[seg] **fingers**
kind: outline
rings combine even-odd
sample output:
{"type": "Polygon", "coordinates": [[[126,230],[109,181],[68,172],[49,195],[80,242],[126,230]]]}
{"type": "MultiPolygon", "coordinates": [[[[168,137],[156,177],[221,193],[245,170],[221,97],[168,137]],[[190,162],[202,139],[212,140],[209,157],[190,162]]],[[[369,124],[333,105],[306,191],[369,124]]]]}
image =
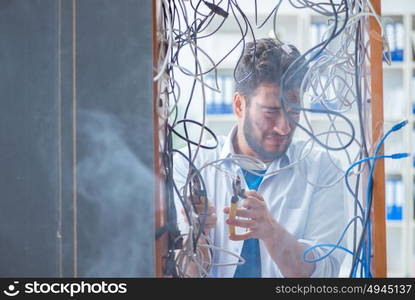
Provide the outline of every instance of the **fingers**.
{"type": "Polygon", "coordinates": [[[209,231],[215,227],[216,227],[217,219],[217,217],[215,213],[214,212],[208,215],[204,214],[199,214],[198,217],[198,221],[201,227],[202,226],[203,226],[202,229],[205,233],[209,233],[209,231]]]}
{"type": "Polygon", "coordinates": [[[215,207],[211,206],[209,203],[207,207],[206,208],[205,204],[196,204],[195,207],[196,213],[200,215],[203,214],[210,215],[214,213],[215,211],[215,207]]]}
{"type": "Polygon", "coordinates": [[[248,231],[247,233],[241,234],[240,235],[234,234],[229,235],[229,239],[235,241],[239,241],[248,239],[253,238],[255,237],[255,233],[252,231],[248,231]]]}
{"type": "Polygon", "coordinates": [[[265,203],[265,202],[262,201],[255,198],[248,198],[243,201],[242,202],[241,206],[247,209],[252,210],[260,209],[264,207],[265,203]]]}
{"type": "Polygon", "coordinates": [[[254,191],[248,191],[250,192],[248,198],[244,199],[242,203],[242,207],[244,207],[248,209],[254,209],[252,210],[258,209],[262,209],[266,208],[266,204],[262,196],[257,193],[254,191]]]}
{"type": "Polygon", "coordinates": [[[215,207],[211,206],[206,207],[204,204],[198,204],[200,205],[195,205],[196,211],[198,215],[199,220],[204,220],[206,226],[211,225],[216,225],[217,217],[215,213],[216,210],[215,207]]]}
{"type": "MultiPolygon", "coordinates": [[[[254,210],[259,208],[261,209],[266,207],[266,205],[264,199],[257,191],[253,190],[248,190],[250,191],[245,191],[245,196],[246,194],[247,198],[243,200],[241,206],[249,210],[254,210]]],[[[243,217],[253,217],[250,215],[244,215],[244,213],[240,211],[242,215],[236,215],[243,217]]],[[[224,212],[228,214],[229,212],[229,208],[225,207],[224,212]]]]}
{"type": "Polygon", "coordinates": [[[251,229],[255,227],[256,225],[256,221],[251,219],[227,219],[226,222],[228,225],[232,225],[244,228],[251,229]]]}
{"type": "Polygon", "coordinates": [[[265,201],[264,200],[261,194],[260,195],[257,191],[253,190],[249,190],[245,191],[245,194],[247,198],[254,198],[261,201],[265,201]]]}
{"type": "Polygon", "coordinates": [[[190,197],[192,203],[197,204],[202,204],[203,206],[204,202],[205,200],[206,202],[206,198],[197,196],[196,195],[192,195],[194,196],[190,197]]]}
{"type": "MultiPolygon", "coordinates": [[[[242,208],[243,209],[238,208],[236,211],[236,216],[241,217],[247,218],[251,218],[254,219],[258,217],[258,212],[257,212],[253,210],[242,208]]],[[[230,210],[230,208],[229,207],[225,207],[223,211],[225,212],[223,213],[229,214],[230,210]]]]}
{"type": "Polygon", "coordinates": [[[207,216],[200,216],[198,217],[200,222],[202,222],[204,220],[205,223],[204,224],[205,228],[212,228],[216,226],[217,218],[218,217],[214,214],[207,216]]]}

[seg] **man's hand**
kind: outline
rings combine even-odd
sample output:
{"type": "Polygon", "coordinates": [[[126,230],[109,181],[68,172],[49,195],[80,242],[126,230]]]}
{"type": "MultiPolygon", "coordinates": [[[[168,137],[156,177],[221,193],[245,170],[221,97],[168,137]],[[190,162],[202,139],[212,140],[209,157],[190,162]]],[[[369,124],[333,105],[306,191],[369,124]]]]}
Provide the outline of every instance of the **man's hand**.
{"type": "Polygon", "coordinates": [[[213,206],[212,205],[210,201],[208,201],[207,206],[207,210],[204,203],[196,204],[195,203],[196,212],[198,215],[199,220],[202,221],[205,216],[205,223],[204,230],[205,234],[208,234],[216,225],[217,220],[216,211],[215,207],[213,206]]]}
{"type": "MultiPolygon", "coordinates": [[[[230,235],[229,238],[234,241],[245,240],[251,238],[256,238],[261,239],[273,260],[278,266],[282,274],[286,277],[308,277],[315,271],[315,264],[304,262],[302,256],[304,252],[309,246],[299,242],[272,217],[262,196],[255,191],[245,191],[247,198],[243,201],[241,209],[237,209],[236,216],[247,218],[250,220],[230,220],[229,217],[226,221],[227,224],[247,228],[247,232],[240,235],[230,235]]],[[[307,259],[314,260],[314,255],[310,252],[307,259]]],[[[229,207],[225,207],[224,212],[229,214],[229,207]]]]}
{"type": "MultiPolygon", "coordinates": [[[[215,207],[207,200],[201,201],[200,202],[198,197],[194,197],[193,202],[195,211],[198,216],[199,221],[203,221],[203,217],[205,222],[203,229],[203,234],[200,238],[198,242],[199,245],[203,245],[208,243],[205,236],[209,234],[210,230],[216,226],[217,219],[215,211],[216,211],[215,207]],[[207,201],[206,205],[204,201],[207,201]]],[[[197,258],[198,262],[196,264],[196,257],[191,256],[189,261],[186,260],[187,267],[185,272],[188,276],[193,277],[201,277],[201,267],[206,270],[211,260],[211,253],[207,247],[202,247],[198,248],[202,256],[197,258]]],[[[184,209],[182,209],[181,212],[184,216],[186,215],[184,209]]],[[[187,235],[186,239],[189,239],[189,236],[187,235]]],[[[189,220],[185,217],[186,221],[189,220]]]]}
{"type": "MultiPolygon", "coordinates": [[[[214,206],[212,205],[210,201],[208,201],[207,206],[206,208],[205,203],[203,203],[199,201],[195,201],[195,205],[194,206],[199,219],[201,222],[205,217],[204,233],[207,234],[216,226],[217,221],[216,210],[214,206]]],[[[182,214],[185,215],[185,213],[183,209],[181,210],[182,214]]]]}
{"type": "MultiPolygon", "coordinates": [[[[264,240],[272,236],[276,228],[279,226],[270,213],[262,196],[254,190],[250,191],[246,191],[245,194],[248,197],[242,201],[242,208],[236,209],[236,216],[250,219],[227,219],[226,222],[228,224],[248,229],[246,233],[239,235],[234,234],[229,236],[230,239],[235,241],[244,240],[251,238],[256,238],[264,240]]],[[[229,215],[230,208],[225,206],[224,212],[229,215]]]]}

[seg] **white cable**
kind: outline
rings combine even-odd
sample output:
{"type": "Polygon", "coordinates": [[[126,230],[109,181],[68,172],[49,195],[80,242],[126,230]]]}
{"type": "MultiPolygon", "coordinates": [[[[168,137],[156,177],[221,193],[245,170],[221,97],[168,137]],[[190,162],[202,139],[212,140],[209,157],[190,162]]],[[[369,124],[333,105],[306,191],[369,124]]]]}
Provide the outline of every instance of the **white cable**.
{"type": "MultiPolygon", "coordinates": [[[[370,1],[362,0],[354,1],[348,0],[348,19],[345,28],[329,44],[321,55],[309,64],[308,70],[305,75],[300,90],[300,97],[301,103],[305,102],[307,96],[311,104],[318,103],[325,109],[329,109],[346,116],[356,107],[355,70],[358,69],[361,77],[362,99],[366,99],[370,89],[368,79],[369,75],[365,64],[370,62],[367,27],[357,25],[365,23],[369,17],[374,17],[381,28],[381,37],[385,38],[385,31],[380,16],[376,15],[370,1]],[[358,28],[362,34],[357,46],[355,39],[358,28]],[[356,46],[360,49],[356,67],[355,50],[356,46]]],[[[162,64],[157,79],[161,78],[169,67],[169,72],[163,79],[167,78],[172,84],[173,93],[176,84],[179,96],[167,114],[167,121],[172,115],[180,101],[180,86],[174,78],[173,70],[177,70],[196,81],[202,88],[203,115],[202,128],[195,147],[191,147],[192,163],[196,161],[203,137],[205,126],[205,105],[206,101],[205,88],[219,92],[216,69],[222,61],[216,63],[203,47],[195,41],[195,31],[196,25],[189,18],[187,10],[190,6],[189,2],[173,2],[173,6],[179,3],[181,11],[171,9],[179,19],[183,18],[184,22],[180,24],[178,30],[175,20],[171,15],[165,0],[163,0],[166,10],[166,39],[168,43],[167,54],[162,64]],[[182,48],[177,47],[177,55],[170,55],[173,50],[173,42],[178,38],[181,44],[190,47],[192,58],[197,66],[194,72],[187,69],[178,62],[179,52],[182,48]],[[212,87],[205,82],[203,78],[206,73],[202,68],[202,62],[199,57],[204,55],[215,74],[216,87],[212,87]]],[[[328,130],[316,133],[309,119],[310,112],[302,111],[307,129],[312,135],[303,144],[299,152],[299,159],[280,169],[264,174],[258,173],[254,170],[264,170],[265,163],[255,158],[235,155],[227,158],[204,163],[198,170],[200,175],[205,168],[211,166],[221,171],[226,176],[234,179],[237,175],[221,166],[223,162],[228,161],[258,176],[269,176],[298,165],[298,170],[305,179],[307,183],[319,188],[328,188],[339,182],[344,176],[344,170],[336,164],[332,152],[326,149],[326,153],[331,163],[343,176],[326,185],[313,182],[308,178],[308,173],[304,163],[315,147],[315,138],[323,137],[327,146],[332,140],[344,147],[343,137],[352,138],[352,132],[337,130],[345,120],[334,115],[326,114],[328,130]]],[[[193,250],[193,239],[189,238],[177,257],[178,270],[181,276],[187,276],[186,272],[190,263],[194,264],[197,274],[203,277],[207,276],[213,264],[211,256],[203,257],[199,249],[193,250]]],[[[328,18],[334,18],[333,6],[328,2],[319,2],[304,0],[289,0],[291,4],[299,8],[306,8],[311,9],[328,18]]],[[[358,150],[355,156],[350,153],[350,147],[341,150],[346,157],[348,163],[357,161],[359,153],[363,153],[362,137],[355,136],[351,145],[356,145],[358,150]]],[[[190,211],[190,236],[193,237],[198,231],[197,215],[192,206],[188,204],[190,211]]],[[[345,7],[341,1],[341,6],[335,4],[337,16],[337,32],[344,23],[345,7]]],[[[190,174],[190,169],[185,185],[178,190],[186,202],[190,201],[187,189],[189,183],[197,173],[190,174]]],[[[330,22],[326,32],[323,36],[323,40],[332,36],[331,32],[334,28],[334,22],[330,22]]],[[[216,249],[214,245],[203,245],[199,244],[198,247],[227,252],[226,249],[216,249]]],[[[240,19],[242,30],[248,32],[248,23],[244,20],[240,19]]],[[[238,2],[232,1],[230,7],[233,13],[238,2]]],[[[363,108],[363,123],[367,122],[367,115],[363,108]]],[[[237,45],[247,39],[242,36],[237,45]]],[[[216,266],[229,264],[220,263],[216,266]]],[[[361,132],[359,127],[356,132],[361,132]]]]}
{"type": "MultiPolygon", "coordinates": [[[[172,46],[172,37],[173,27],[169,13],[166,14],[167,20],[168,31],[167,33],[168,37],[168,41],[167,52],[164,59],[162,66],[159,72],[153,79],[153,81],[158,81],[164,73],[167,67],[168,62],[170,58],[170,54],[172,46]]],[[[166,8],[166,10],[169,6],[168,2],[166,0],[162,0],[166,8]]]]}

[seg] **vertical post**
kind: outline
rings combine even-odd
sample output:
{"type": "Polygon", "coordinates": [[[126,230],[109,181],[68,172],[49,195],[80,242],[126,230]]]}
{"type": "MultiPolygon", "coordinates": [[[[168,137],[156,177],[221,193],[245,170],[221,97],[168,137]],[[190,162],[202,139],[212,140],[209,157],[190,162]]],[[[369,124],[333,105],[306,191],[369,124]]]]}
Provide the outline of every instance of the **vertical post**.
{"type": "MultiPolygon", "coordinates": [[[[156,230],[166,224],[165,208],[162,199],[163,199],[162,190],[163,180],[161,174],[161,162],[159,153],[161,136],[163,133],[160,128],[159,119],[159,111],[158,107],[159,99],[158,91],[159,83],[158,81],[153,81],[153,115],[154,119],[153,123],[154,129],[154,160],[155,188],[154,197],[155,195],[155,226],[156,230]]],[[[157,38],[158,27],[157,0],[152,0],[152,37],[153,41],[152,45],[153,61],[153,70],[157,70],[159,55],[159,50],[157,38]]],[[[156,242],[155,265],[155,271],[156,277],[163,277],[163,258],[167,252],[167,234],[163,234],[156,242]]],[[[153,76],[155,76],[157,72],[153,72],[153,76]]]]}
{"type": "MultiPolygon", "coordinates": [[[[372,219],[373,229],[372,233],[373,247],[372,273],[374,277],[386,277],[387,273],[386,256],[386,234],[385,211],[385,183],[384,160],[380,159],[376,163],[373,176],[373,192],[372,219]]],[[[375,17],[369,17],[370,43],[370,55],[371,61],[370,65],[371,87],[371,112],[372,120],[371,127],[372,125],[371,135],[373,143],[376,143],[383,132],[383,80],[382,59],[383,51],[381,33],[381,29],[375,17]]],[[[381,15],[381,0],[371,0],[375,13],[381,15]]],[[[383,156],[384,150],[382,145],[378,154],[383,156]]]]}

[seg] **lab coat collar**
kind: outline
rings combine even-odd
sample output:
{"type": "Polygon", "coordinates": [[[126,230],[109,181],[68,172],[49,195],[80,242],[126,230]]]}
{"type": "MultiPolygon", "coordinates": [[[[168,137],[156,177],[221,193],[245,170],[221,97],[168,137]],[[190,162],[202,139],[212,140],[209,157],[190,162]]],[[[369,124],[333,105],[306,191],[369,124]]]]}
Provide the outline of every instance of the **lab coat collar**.
{"type": "Polygon", "coordinates": [[[231,156],[231,155],[235,153],[233,145],[233,140],[236,134],[237,130],[237,126],[235,125],[231,130],[226,137],[226,138],[220,153],[219,159],[224,159],[231,156]]]}

